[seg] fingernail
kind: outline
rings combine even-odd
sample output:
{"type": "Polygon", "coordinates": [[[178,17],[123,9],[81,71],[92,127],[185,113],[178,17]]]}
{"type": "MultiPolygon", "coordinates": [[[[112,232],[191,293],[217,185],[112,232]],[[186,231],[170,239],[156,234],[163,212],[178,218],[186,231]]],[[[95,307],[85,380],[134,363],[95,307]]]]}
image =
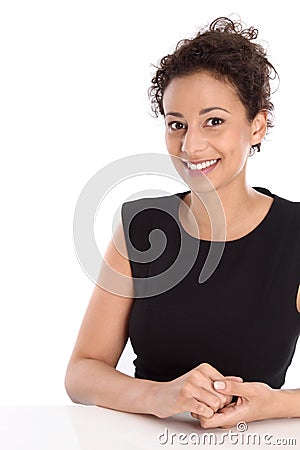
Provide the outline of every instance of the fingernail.
{"type": "Polygon", "coordinates": [[[214,384],[214,388],[217,389],[221,389],[219,390],[225,389],[225,383],[222,381],[215,381],[214,384]]]}

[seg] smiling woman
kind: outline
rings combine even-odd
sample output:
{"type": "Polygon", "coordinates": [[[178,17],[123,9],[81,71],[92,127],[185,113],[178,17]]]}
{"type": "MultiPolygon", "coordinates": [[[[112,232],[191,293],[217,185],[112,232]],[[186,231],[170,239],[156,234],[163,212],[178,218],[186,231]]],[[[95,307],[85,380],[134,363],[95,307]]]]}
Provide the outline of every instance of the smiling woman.
{"type": "MultiPolygon", "coordinates": [[[[276,72],[262,47],[255,42],[257,31],[253,28],[243,29],[242,24],[221,17],[193,38],[181,41],[172,54],[162,58],[149,90],[153,111],[164,116],[167,150],[176,169],[191,189],[173,195],[129,201],[122,204],[122,222],[108,248],[105,259],[114,270],[133,280],[130,293],[122,298],[96,286],[82,324],[66,375],[66,389],[74,402],[95,404],[124,411],[153,414],[159,417],[167,417],[186,410],[199,420],[202,427],[230,427],[241,421],[248,422],[267,418],[300,417],[300,389],[282,390],[286,372],[293,357],[300,330],[300,306],[296,299],[300,280],[300,203],[291,201],[272,193],[265,187],[251,187],[247,180],[247,159],[260,150],[265,135],[272,122],[273,105],[270,98],[270,80],[276,72]],[[152,295],[149,281],[157,276],[156,288],[160,286],[160,276],[175,262],[181,249],[187,261],[196,250],[197,255],[186,276],[178,278],[171,288],[152,295]],[[134,379],[119,372],[115,368],[129,337],[136,355],[134,379]],[[150,238],[154,247],[157,228],[164,233],[167,245],[162,253],[152,261],[136,258],[136,252],[148,254],[150,238]],[[204,280],[199,277],[212,248],[223,255],[214,271],[204,280]]],[[[104,274],[104,268],[100,268],[99,280],[104,274]]]]}
{"type": "Polygon", "coordinates": [[[267,123],[267,111],[259,111],[253,120],[247,119],[247,110],[239,99],[237,92],[228,82],[220,81],[206,71],[200,71],[193,74],[174,78],[165,89],[163,101],[166,123],[166,142],[169,153],[180,158],[187,163],[188,175],[192,175],[191,171],[199,170],[203,173],[209,173],[212,184],[212,189],[218,189],[225,185],[237,175],[245,185],[246,171],[246,163],[250,147],[259,144],[265,135],[267,123]],[[210,162],[215,160],[217,162],[210,166],[210,162]],[[200,163],[201,167],[194,167],[200,163]]]}

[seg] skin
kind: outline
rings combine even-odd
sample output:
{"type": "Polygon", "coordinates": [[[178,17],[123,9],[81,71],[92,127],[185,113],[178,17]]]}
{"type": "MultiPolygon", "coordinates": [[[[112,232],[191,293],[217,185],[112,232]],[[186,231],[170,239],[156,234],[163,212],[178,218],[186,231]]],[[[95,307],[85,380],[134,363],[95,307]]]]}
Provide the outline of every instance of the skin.
{"type": "Polygon", "coordinates": [[[266,214],[271,205],[273,199],[256,191],[247,183],[246,174],[246,169],[249,152],[251,146],[260,142],[266,133],[267,115],[265,111],[260,111],[252,122],[247,119],[246,110],[240,101],[233,87],[226,83],[218,81],[207,73],[200,72],[192,75],[173,79],[165,91],[163,98],[163,103],[165,114],[166,132],[165,136],[167,148],[170,155],[176,158],[176,167],[180,174],[194,190],[201,194],[201,199],[192,191],[184,200],[188,207],[188,213],[184,214],[182,220],[189,226],[192,217],[196,220],[202,239],[211,240],[211,229],[210,218],[206,209],[215,202],[216,192],[223,207],[226,223],[226,230],[227,240],[235,239],[244,235],[257,226],[266,214]],[[192,178],[185,175],[185,165],[180,159],[197,160],[205,160],[221,158],[218,165],[214,170],[206,175],[212,187],[201,181],[202,177],[192,178]],[[212,107],[222,107],[200,115],[199,112],[212,107]]]}
{"type": "MultiPolygon", "coordinates": [[[[237,239],[248,233],[260,223],[267,213],[273,201],[271,198],[254,190],[247,182],[246,169],[251,146],[261,142],[266,133],[267,113],[261,110],[251,122],[248,118],[246,109],[240,100],[234,88],[228,83],[217,80],[207,72],[199,72],[194,74],[173,79],[165,90],[163,104],[166,127],[165,139],[168,151],[174,161],[174,165],[180,174],[199,195],[192,191],[184,199],[187,208],[181,209],[180,220],[189,233],[194,235],[192,221],[196,221],[198,232],[202,239],[211,240],[210,218],[207,210],[213,209],[217,194],[223,206],[227,241],[237,239]],[[203,176],[192,177],[187,174],[182,159],[191,161],[217,159],[221,158],[215,169],[203,176]],[[209,183],[204,180],[207,176],[209,183]]],[[[197,418],[203,428],[221,427],[225,428],[232,427],[242,420],[248,422],[275,417],[300,416],[300,389],[290,391],[276,390],[263,383],[242,383],[232,379],[226,381],[222,389],[214,387],[216,391],[238,396],[237,402],[228,404],[214,413],[209,419],[193,413],[193,417],[197,418]]],[[[219,224],[220,241],[224,235],[224,222],[219,224]]],[[[300,311],[300,300],[299,289],[296,308],[300,311]]]]}
{"type": "MultiPolygon", "coordinates": [[[[213,382],[217,380],[234,380],[239,383],[243,381],[238,377],[225,377],[213,367],[205,363],[199,365],[189,372],[169,382],[159,382],[137,379],[126,375],[116,370],[116,366],[128,339],[128,323],[134,295],[133,286],[128,285],[126,289],[126,296],[114,294],[114,277],[107,281],[106,288],[111,281],[111,289],[106,290],[101,287],[101,283],[95,287],[82,322],[74,348],[66,371],[65,382],[66,391],[73,402],[90,405],[96,405],[127,412],[149,414],[162,418],[169,417],[181,412],[190,412],[202,418],[209,418],[213,416],[214,412],[228,405],[233,396],[214,391],[213,382]]],[[[125,276],[131,277],[131,270],[126,249],[123,227],[119,224],[109,244],[104,257],[107,264],[115,271],[125,276]]],[[[99,274],[99,281],[108,274],[106,266],[102,264],[99,274]]]]}
{"type": "MultiPolygon", "coordinates": [[[[267,386],[256,383],[245,383],[238,377],[225,377],[209,364],[203,363],[181,376],[169,382],[158,382],[133,378],[115,370],[128,338],[128,325],[134,294],[130,279],[132,275],[127,253],[122,224],[118,225],[104,255],[105,262],[116,272],[129,278],[123,293],[115,294],[115,278],[109,276],[105,264],[100,267],[99,280],[106,279],[106,290],[100,282],[95,287],[81,325],[65,376],[65,386],[72,402],[100,406],[133,413],[152,414],[158,417],[165,418],[181,412],[191,412],[204,428],[232,426],[241,420],[249,421],[269,417],[287,417],[299,415],[300,391],[276,391],[267,386]],[[225,383],[226,389],[216,389],[215,381],[225,383]],[[241,399],[233,406],[231,402],[234,394],[241,399]]],[[[221,163],[214,173],[208,174],[221,199],[226,217],[227,237],[235,238],[258,224],[270,206],[270,198],[253,191],[246,183],[245,174],[248,151],[251,145],[261,141],[266,128],[266,114],[261,111],[252,123],[247,120],[245,112],[234,91],[229,85],[218,82],[206,74],[173,80],[164,94],[165,107],[181,113],[188,130],[172,133],[167,131],[166,140],[169,153],[178,159],[181,153],[210,158],[221,157],[221,163]],[[208,115],[199,118],[199,109],[206,108],[214,101],[219,105],[221,100],[228,109],[225,126],[207,128],[208,115]],[[236,226],[240,208],[243,215],[243,225],[236,226]],[[203,141],[204,132],[209,146],[199,148],[198,143],[203,141]]],[[[209,218],[205,214],[204,206],[198,197],[185,198],[187,211],[193,211],[203,236],[210,238],[209,218]]],[[[213,203],[215,196],[213,191],[200,183],[198,187],[206,204],[213,203]]],[[[185,224],[189,227],[189,215],[185,214],[185,224]]]]}

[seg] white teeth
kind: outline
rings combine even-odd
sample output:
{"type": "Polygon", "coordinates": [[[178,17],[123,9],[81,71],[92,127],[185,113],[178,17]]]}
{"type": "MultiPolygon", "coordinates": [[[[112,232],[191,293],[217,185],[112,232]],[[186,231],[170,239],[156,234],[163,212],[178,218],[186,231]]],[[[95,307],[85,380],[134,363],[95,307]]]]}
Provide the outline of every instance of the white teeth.
{"type": "Polygon", "coordinates": [[[200,170],[210,166],[216,163],[217,161],[217,159],[213,159],[215,160],[204,161],[206,162],[195,164],[191,163],[188,161],[186,161],[187,166],[192,170],[200,170]]]}

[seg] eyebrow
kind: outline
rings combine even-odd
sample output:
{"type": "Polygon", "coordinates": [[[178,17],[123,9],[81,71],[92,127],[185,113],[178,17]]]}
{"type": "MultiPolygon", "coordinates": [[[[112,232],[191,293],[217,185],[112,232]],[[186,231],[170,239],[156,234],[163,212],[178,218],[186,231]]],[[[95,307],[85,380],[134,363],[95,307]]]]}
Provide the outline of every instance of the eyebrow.
{"type": "MultiPolygon", "coordinates": [[[[211,107],[205,108],[200,110],[199,115],[203,115],[210,112],[214,110],[221,110],[230,114],[230,112],[224,108],[216,106],[211,107]]],[[[165,114],[165,117],[169,115],[170,115],[177,117],[182,118],[184,117],[181,113],[175,112],[169,112],[165,114]]]]}
{"type": "Polygon", "coordinates": [[[202,115],[210,112],[214,110],[221,110],[226,112],[229,113],[229,111],[224,108],[216,106],[212,106],[214,107],[203,108],[205,109],[200,110],[199,115],[202,115]]]}

